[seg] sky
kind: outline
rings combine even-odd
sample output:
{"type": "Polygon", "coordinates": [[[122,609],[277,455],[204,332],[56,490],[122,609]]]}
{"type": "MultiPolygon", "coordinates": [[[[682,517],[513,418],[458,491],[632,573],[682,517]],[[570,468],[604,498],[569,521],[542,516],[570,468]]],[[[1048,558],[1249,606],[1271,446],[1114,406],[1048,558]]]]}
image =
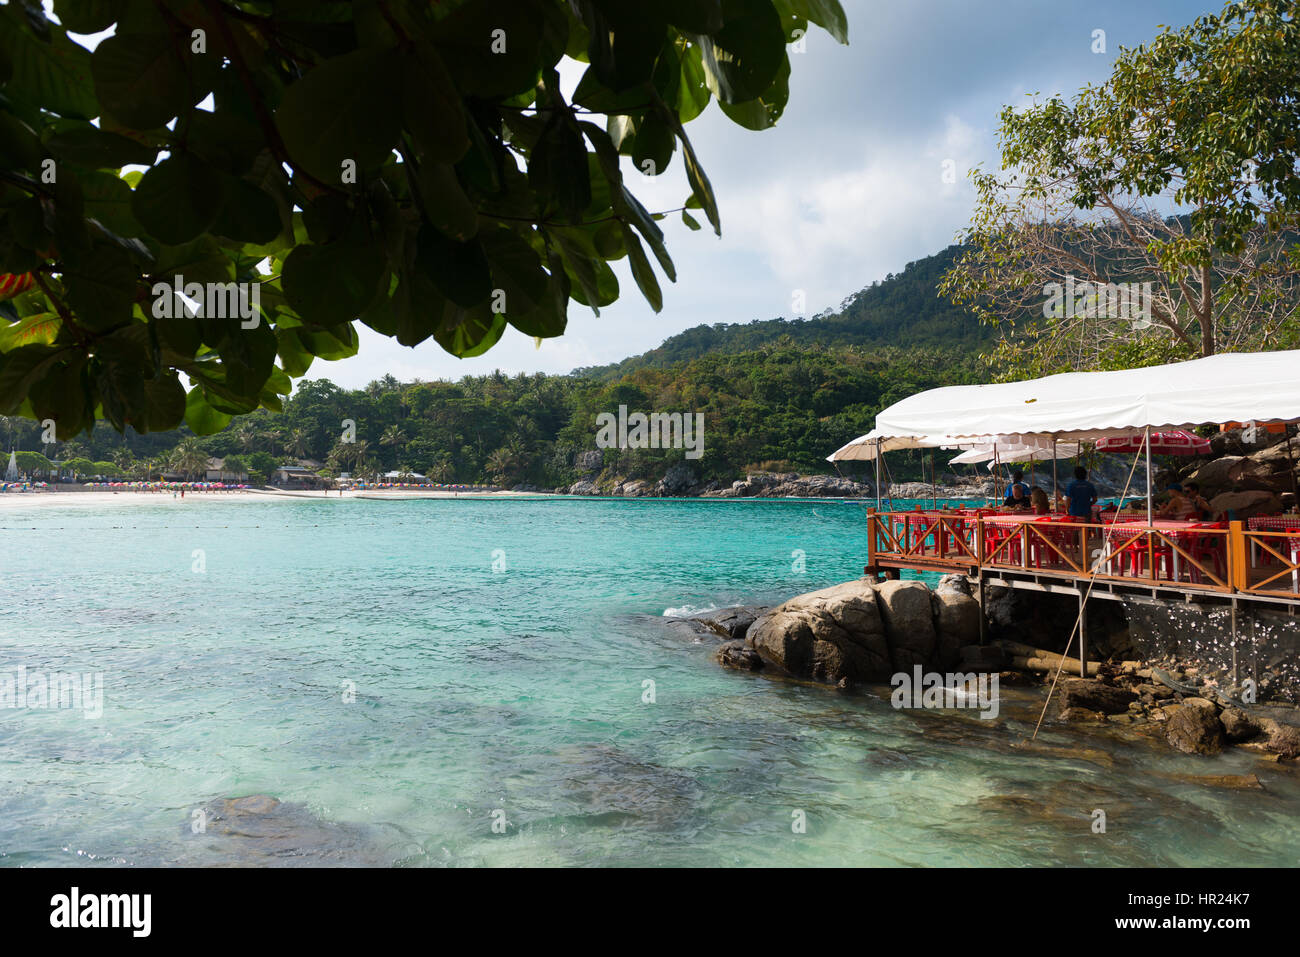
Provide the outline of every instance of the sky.
{"type": "MultiPolygon", "coordinates": [[[[1027,96],[1071,95],[1086,84],[1105,81],[1118,49],[1150,41],[1163,25],[1181,26],[1223,4],[1206,0],[841,0],[848,16],[850,45],[842,46],[818,28],[810,28],[804,53],[791,52],[790,100],[777,127],[757,133],[731,124],[714,103],[685,128],[717,194],[722,224],[720,239],[708,226],[692,233],[674,213],[661,223],[679,276],[675,285],[662,278],[664,308],[657,316],[641,297],[624,261],[612,264],[620,282],[621,297],[597,316],[571,301],[566,335],[536,343],[511,327],[485,356],[458,360],[431,340],[411,349],[359,325],[360,354],[334,363],[317,360],[305,378],[328,378],[345,388],[358,388],[388,373],[402,380],[453,378],[495,371],[566,373],[578,367],[611,363],[653,348],[677,332],[705,323],[739,323],[797,314],[797,299],[808,318],[955,241],[974,205],[967,173],[973,166],[998,166],[995,132],[1001,107],[1029,102],[1027,96]]],[[[689,194],[679,152],[659,177],[645,177],[625,159],[625,180],[651,211],[679,208],[689,194]]],[[[586,65],[570,61],[561,72],[570,93],[586,65]]]]}

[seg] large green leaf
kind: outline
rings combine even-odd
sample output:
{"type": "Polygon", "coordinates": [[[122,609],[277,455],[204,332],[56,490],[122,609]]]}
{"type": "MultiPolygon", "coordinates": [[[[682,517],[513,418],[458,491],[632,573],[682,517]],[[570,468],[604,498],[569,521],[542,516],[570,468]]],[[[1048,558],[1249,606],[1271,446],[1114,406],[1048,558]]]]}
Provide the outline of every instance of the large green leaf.
{"type": "Polygon", "coordinates": [[[56,132],[47,139],[46,146],[59,160],[91,169],[118,169],[127,165],[152,165],[159,150],[116,134],[104,131],[88,123],[77,122],[56,132]]]}
{"type": "Polygon", "coordinates": [[[80,34],[94,34],[105,30],[115,23],[123,13],[127,5],[127,0],[54,0],[54,10],[60,21],[68,31],[80,34]]]}
{"type": "Polygon", "coordinates": [[[95,330],[102,330],[130,321],[138,283],[138,269],[125,252],[115,246],[100,244],[74,268],[65,273],[64,280],[67,290],[67,300],[81,324],[95,330]]]}
{"type": "Polygon", "coordinates": [[[675,148],[675,137],[671,129],[658,114],[653,112],[646,115],[638,125],[633,145],[632,154],[634,164],[638,170],[647,175],[656,176],[662,174],[668,167],[675,148]]]}
{"type": "Polygon", "coordinates": [[[477,0],[460,6],[436,24],[435,43],[457,90],[463,95],[485,98],[505,98],[532,88],[536,84],[541,68],[540,44],[542,37],[543,18],[535,0],[477,0]]]}
{"type": "Polygon", "coordinates": [[[487,299],[492,290],[489,264],[482,245],[476,239],[463,243],[450,239],[431,226],[425,225],[419,231],[416,262],[417,268],[435,284],[441,293],[454,303],[467,308],[477,305],[487,299]]]}
{"type": "Polygon", "coordinates": [[[356,319],[377,295],[387,260],[382,250],[374,244],[340,240],[329,244],[310,244],[298,246],[285,260],[281,276],[281,287],[290,305],[304,320],[326,326],[336,325],[356,319]]]}
{"type": "Polygon", "coordinates": [[[785,52],[785,35],[778,15],[770,0],[732,0],[728,4],[726,21],[722,29],[715,34],[698,36],[706,81],[711,92],[723,103],[741,103],[760,97],[775,78],[785,52]]]}
{"type": "Polygon", "coordinates": [[[6,325],[0,323],[0,353],[8,352],[26,345],[35,344],[51,345],[61,329],[61,320],[57,314],[50,312],[42,312],[24,317],[17,321],[6,325]]]}
{"type": "Polygon", "coordinates": [[[219,172],[197,157],[187,153],[173,155],[147,171],[132,194],[132,209],[137,219],[151,235],[166,244],[175,245],[189,242],[207,231],[219,212],[223,201],[223,180],[219,172]]]}
{"type": "Polygon", "coordinates": [[[461,358],[473,357],[487,352],[500,338],[507,324],[504,316],[490,312],[484,305],[460,314],[458,321],[449,327],[441,328],[435,332],[435,338],[446,351],[461,358]]]}
{"type": "Polygon", "coordinates": [[[221,431],[231,422],[232,416],[214,409],[208,402],[201,386],[195,385],[186,396],[184,418],[187,426],[197,435],[212,435],[221,431]]]}
{"type": "Polygon", "coordinates": [[[258,244],[266,243],[275,238],[281,231],[280,213],[274,199],[265,192],[242,178],[227,176],[224,180],[224,193],[225,199],[210,228],[211,233],[241,242],[258,244]]]}
{"type": "Polygon", "coordinates": [[[435,48],[429,44],[418,44],[412,51],[404,55],[401,66],[401,109],[403,125],[410,133],[417,150],[426,161],[453,163],[463,156],[469,145],[464,109],[451,77],[435,48]]]}
{"type": "Polygon", "coordinates": [[[463,242],[474,236],[478,227],[478,213],[476,208],[466,196],[453,167],[449,164],[427,160],[420,168],[419,183],[426,213],[431,223],[446,235],[463,242]]]}
{"type": "Polygon", "coordinates": [[[848,45],[848,24],[846,15],[838,0],[783,0],[784,4],[795,14],[824,28],[841,44],[848,45]]]}
{"type": "Polygon", "coordinates": [[[118,33],[102,41],[95,50],[91,60],[95,91],[102,106],[122,122],[137,129],[146,130],[163,126],[208,92],[194,87],[174,38],[168,33],[118,33]]]}
{"type": "Polygon", "coordinates": [[[732,121],[745,128],[760,131],[774,126],[782,114],[788,100],[789,92],[788,84],[790,72],[789,60],[787,56],[782,59],[781,67],[771,86],[760,97],[743,103],[731,104],[723,102],[719,103],[720,108],[732,121]]]}
{"type": "Polygon", "coordinates": [[[132,211],[132,191],[126,183],[112,172],[92,171],[81,174],[80,181],[84,198],[84,210],[87,217],[94,218],[118,236],[136,237],[143,235],[143,228],[132,211]]]}
{"type": "Polygon", "coordinates": [[[90,54],[85,48],[73,42],[57,27],[50,27],[50,41],[45,43],[33,36],[14,4],[0,9],[0,58],[8,62],[11,74],[5,89],[6,95],[34,107],[38,106],[63,116],[90,119],[99,113],[90,67],[90,54]]]}
{"type": "Polygon", "coordinates": [[[663,303],[662,292],[652,267],[637,235],[631,228],[624,225],[623,232],[633,276],[643,295],[656,313],[662,310],[663,303]]]}
{"type": "Polygon", "coordinates": [[[623,0],[580,0],[579,5],[592,28],[587,52],[593,70],[602,84],[616,94],[649,81],[666,33],[666,23],[655,3],[628,3],[623,0]]]}
{"type": "Polygon", "coordinates": [[[388,158],[395,146],[401,126],[401,62],[392,49],[363,48],[329,59],[312,69],[287,88],[274,117],[290,158],[323,184],[341,184],[345,161],[353,161],[360,171],[375,168],[388,158]]]}

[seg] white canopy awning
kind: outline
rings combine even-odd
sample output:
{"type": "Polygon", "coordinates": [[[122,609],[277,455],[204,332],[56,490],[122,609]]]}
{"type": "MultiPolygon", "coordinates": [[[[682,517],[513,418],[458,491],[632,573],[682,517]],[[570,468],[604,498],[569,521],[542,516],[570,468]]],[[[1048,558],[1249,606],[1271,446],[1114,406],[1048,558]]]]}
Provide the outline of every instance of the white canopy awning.
{"type": "Polygon", "coordinates": [[[1049,450],[1051,446],[1050,439],[1029,438],[992,435],[975,436],[929,435],[886,436],[878,428],[854,439],[827,457],[827,461],[873,461],[878,450],[883,453],[905,449],[930,448],[941,448],[950,449],[973,448],[999,443],[1010,446],[1039,445],[1049,450]]]}
{"type": "Polygon", "coordinates": [[[989,462],[991,470],[995,459],[1003,463],[1045,461],[1075,457],[1079,452],[1078,442],[1059,442],[1054,449],[1049,441],[1046,445],[1032,444],[1003,444],[978,446],[964,452],[950,460],[950,465],[989,462]]]}
{"type": "Polygon", "coordinates": [[[892,405],[877,415],[876,429],[855,443],[876,435],[883,438],[885,452],[892,447],[887,443],[943,435],[968,444],[972,437],[1012,439],[1033,436],[1091,440],[1145,428],[1175,428],[1230,421],[1300,422],[1300,350],[1279,352],[1226,354],[1167,365],[1119,371],[1070,373],[1011,383],[946,387],[919,393],[892,405]]]}

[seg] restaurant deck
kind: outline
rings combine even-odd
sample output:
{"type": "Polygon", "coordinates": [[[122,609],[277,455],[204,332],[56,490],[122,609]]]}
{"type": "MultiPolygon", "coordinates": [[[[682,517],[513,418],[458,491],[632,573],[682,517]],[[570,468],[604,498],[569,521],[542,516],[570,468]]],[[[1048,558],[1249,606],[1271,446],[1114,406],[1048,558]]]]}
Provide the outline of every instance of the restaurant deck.
{"type": "Polygon", "coordinates": [[[868,510],[868,555],[865,574],[897,578],[902,570],[963,574],[977,580],[982,605],[989,585],[1077,595],[1086,626],[1086,597],[1154,602],[1224,602],[1235,611],[1241,601],[1269,603],[1292,615],[1300,614],[1300,516],[1275,516],[1222,523],[1156,520],[1148,525],[1145,515],[1119,514],[1094,523],[1056,514],[1043,516],[990,509],[886,511],[868,510]]]}

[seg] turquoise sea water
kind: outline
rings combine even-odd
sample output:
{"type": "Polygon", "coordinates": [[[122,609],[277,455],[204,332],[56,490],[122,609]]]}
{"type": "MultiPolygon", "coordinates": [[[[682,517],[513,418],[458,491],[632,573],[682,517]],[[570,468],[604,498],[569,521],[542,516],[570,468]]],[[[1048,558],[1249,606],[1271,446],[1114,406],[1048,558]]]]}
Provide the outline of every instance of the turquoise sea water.
{"type": "Polygon", "coordinates": [[[1004,687],[1001,719],[894,710],[876,694],[851,695],[724,670],[712,661],[713,642],[693,642],[665,624],[664,612],[779,600],[861,574],[865,507],[861,503],[745,500],[305,500],[235,503],[191,498],[115,508],[13,508],[0,512],[0,668],[104,673],[104,716],[93,721],[67,710],[0,710],[0,864],[175,864],[622,865],[901,864],[1294,865],[1300,857],[1300,774],[1238,753],[1210,760],[1052,726],[1035,753],[1019,747],[1037,715],[1036,696],[1004,687]],[[268,793],[284,802],[270,821],[194,830],[223,797],[268,793]],[[1258,772],[1263,790],[1224,791],[1179,776],[1258,772]],[[1092,833],[1096,809],[1106,811],[1106,834],[1092,833]]]}

